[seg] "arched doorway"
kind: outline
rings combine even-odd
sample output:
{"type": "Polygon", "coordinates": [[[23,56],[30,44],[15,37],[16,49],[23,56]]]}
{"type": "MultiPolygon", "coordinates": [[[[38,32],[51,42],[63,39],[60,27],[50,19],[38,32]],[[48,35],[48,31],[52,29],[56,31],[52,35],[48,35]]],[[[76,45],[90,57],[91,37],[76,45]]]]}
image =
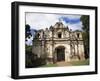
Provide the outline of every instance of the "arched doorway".
{"type": "Polygon", "coordinates": [[[65,47],[64,46],[60,46],[55,49],[56,51],[56,60],[59,61],[65,61],[65,47]]]}

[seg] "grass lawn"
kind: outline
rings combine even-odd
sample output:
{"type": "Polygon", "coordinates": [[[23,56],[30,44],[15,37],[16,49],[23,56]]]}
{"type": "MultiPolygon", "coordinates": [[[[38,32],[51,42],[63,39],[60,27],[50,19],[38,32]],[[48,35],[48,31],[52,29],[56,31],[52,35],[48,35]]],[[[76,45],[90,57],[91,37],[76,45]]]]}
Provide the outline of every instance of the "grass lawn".
{"type": "MultiPolygon", "coordinates": [[[[67,62],[72,65],[71,66],[82,66],[82,65],[89,65],[89,59],[83,61],[72,61],[72,62],[67,62]]],[[[40,67],[57,67],[58,66],[61,66],[57,64],[47,64],[47,65],[44,65],[40,67]]],[[[66,65],[67,67],[68,65],[66,65]]],[[[67,63],[66,63],[67,64],[67,63]]]]}
{"type": "Polygon", "coordinates": [[[44,65],[41,67],[57,67],[57,64],[46,64],[48,65],[44,65]]]}
{"type": "Polygon", "coordinates": [[[89,59],[82,61],[78,61],[68,62],[72,64],[72,66],[78,66],[85,65],[89,65],[89,59]]]}

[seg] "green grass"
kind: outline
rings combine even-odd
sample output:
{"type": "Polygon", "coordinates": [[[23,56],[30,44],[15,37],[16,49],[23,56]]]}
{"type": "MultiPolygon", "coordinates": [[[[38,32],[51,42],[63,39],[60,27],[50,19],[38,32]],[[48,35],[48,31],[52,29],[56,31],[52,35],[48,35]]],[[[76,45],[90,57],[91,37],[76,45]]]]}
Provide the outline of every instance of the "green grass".
{"type": "MultiPolygon", "coordinates": [[[[69,63],[73,66],[80,66],[85,65],[89,65],[89,59],[82,61],[77,61],[67,62],[69,63]]],[[[57,67],[59,65],[55,64],[49,64],[45,65],[40,66],[42,67],[57,67]]]]}
{"type": "Polygon", "coordinates": [[[48,65],[44,65],[41,67],[57,67],[57,64],[46,64],[48,65]]]}
{"type": "Polygon", "coordinates": [[[72,66],[78,66],[85,65],[89,65],[89,59],[82,61],[78,61],[68,62],[72,64],[72,66]]]}

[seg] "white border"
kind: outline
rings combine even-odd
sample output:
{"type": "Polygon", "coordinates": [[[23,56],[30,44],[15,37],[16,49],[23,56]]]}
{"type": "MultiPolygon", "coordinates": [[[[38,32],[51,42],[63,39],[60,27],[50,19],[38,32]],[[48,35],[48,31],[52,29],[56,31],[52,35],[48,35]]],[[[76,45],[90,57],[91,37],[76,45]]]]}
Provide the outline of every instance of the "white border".
{"type": "Polygon", "coordinates": [[[26,6],[20,6],[19,9],[19,40],[20,38],[19,43],[19,75],[21,76],[25,75],[23,76],[28,75],[35,75],[48,74],[67,73],[81,72],[94,71],[95,71],[95,11],[93,10],[81,9],[61,8],[46,7],[26,6]],[[25,12],[40,12],[49,13],[53,13],[57,12],[55,13],[74,14],[79,14],[90,15],[90,41],[91,39],[90,44],[90,65],[86,66],[73,66],[67,67],[69,66],[65,67],[58,67],[42,68],[34,68],[26,69],[25,66],[25,12]]]}

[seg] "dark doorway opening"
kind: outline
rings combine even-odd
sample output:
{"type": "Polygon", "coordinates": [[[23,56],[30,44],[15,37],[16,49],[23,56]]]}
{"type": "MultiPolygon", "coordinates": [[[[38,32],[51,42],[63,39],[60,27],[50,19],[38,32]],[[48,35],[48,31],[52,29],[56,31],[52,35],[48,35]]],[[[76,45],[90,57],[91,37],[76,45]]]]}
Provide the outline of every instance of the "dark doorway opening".
{"type": "Polygon", "coordinates": [[[61,47],[56,48],[57,56],[57,61],[65,61],[65,48],[61,46],[61,47]]]}

